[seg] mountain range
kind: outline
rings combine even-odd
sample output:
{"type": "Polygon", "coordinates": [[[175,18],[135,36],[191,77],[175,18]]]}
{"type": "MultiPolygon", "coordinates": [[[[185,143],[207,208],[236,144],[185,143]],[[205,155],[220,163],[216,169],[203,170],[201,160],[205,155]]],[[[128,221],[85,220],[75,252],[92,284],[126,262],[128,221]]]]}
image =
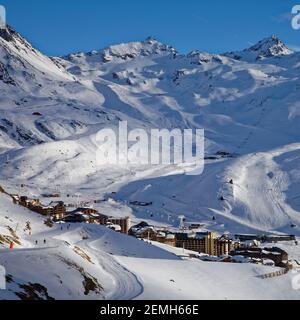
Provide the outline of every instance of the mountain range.
{"type": "MultiPolygon", "coordinates": [[[[251,264],[207,262],[184,255],[181,248],[175,248],[155,242],[151,244],[113,231],[103,226],[88,224],[46,224],[45,217],[13,203],[11,197],[1,191],[38,198],[46,205],[49,200],[45,194],[59,193],[60,199],[70,206],[92,206],[101,213],[117,217],[130,216],[133,224],[143,221],[158,227],[177,227],[183,214],[189,223],[200,223],[203,229],[215,231],[221,235],[231,233],[285,233],[300,236],[300,77],[300,53],[291,51],[277,36],[271,36],[242,51],[212,54],[196,50],[188,54],[181,54],[174,48],[150,37],[143,41],[120,44],[86,53],[76,53],[61,57],[48,57],[36,49],[16,31],[9,27],[0,31],[0,263],[6,270],[6,290],[0,290],[0,299],[46,300],[63,299],[299,299],[299,290],[292,290],[291,283],[296,279],[293,272],[264,280],[260,275],[276,271],[274,267],[251,264]],[[203,174],[194,176],[187,175],[176,165],[141,166],[135,165],[123,167],[110,164],[99,166],[96,158],[98,130],[105,128],[117,128],[119,121],[127,121],[129,128],[188,129],[203,128],[205,132],[205,168],[203,174]],[[7,249],[12,240],[16,250],[7,249]]],[[[289,259],[300,261],[299,251],[295,242],[280,244],[289,254],[289,259]]]]}
{"type": "Polygon", "coordinates": [[[0,31],[0,183],[13,192],[20,193],[20,185],[24,185],[23,193],[37,197],[46,191],[63,190],[67,193],[80,193],[84,199],[89,200],[113,193],[115,199],[124,210],[130,210],[134,217],[162,223],[178,224],[177,216],[183,214],[190,220],[202,221],[220,231],[253,230],[299,233],[300,210],[299,178],[300,105],[298,101],[300,90],[300,53],[291,51],[280,39],[273,35],[242,51],[219,54],[211,54],[197,50],[185,55],[151,37],[143,41],[120,44],[86,53],[76,53],[61,57],[47,57],[35,48],[10,26],[0,31]],[[97,149],[96,134],[101,128],[116,127],[121,120],[127,120],[130,128],[204,128],[206,165],[203,175],[192,177],[184,175],[176,166],[141,167],[122,168],[108,165],[99,168],[96,164],[95,153],[97,149]],[[153,205],[149,213],[127,204],[131,201],[151,201],[153,205]]]}

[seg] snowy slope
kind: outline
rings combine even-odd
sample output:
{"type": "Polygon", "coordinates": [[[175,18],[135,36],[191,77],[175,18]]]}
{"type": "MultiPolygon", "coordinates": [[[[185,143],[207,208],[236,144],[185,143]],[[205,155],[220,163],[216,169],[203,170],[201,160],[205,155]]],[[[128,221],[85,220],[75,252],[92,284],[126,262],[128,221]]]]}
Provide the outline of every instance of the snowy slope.
{"type": "Polygon", "coordinates": [[[291,289],[293,273],[269,280],[260,279],[260,275],[277,270],[274,268],[261,266],[237,264],[207,263],[195,259],[185,260],[178,257],[181,253],[181,249],[175,249],[162,245],[156,246],[125,235],[119,234],[101,226],[76,224],[68,228],[67,224],[55,225],[51,228],[44,224],[43,218],[25,209],[13,204],[10,197],[0,194],[0,240],[5,235],[12,235],[8,228],[12,228],[16,241],[14,250],[8,250],[8,243],[1,243],[0,250],[0,264],[6,268],[6,275],[8,282],[6,290],[0,290],[0,299],[124,299],[300,299],[299,292],[291,289]],[[29,220],[31,228],[31,235],[23,228],[29,220]]]}
{"type": "Polygon", "coordinates": [[[299,207],[297,190],[299,183],[297,156],[300,136],[299,124],[300,106],[298,102],[300,83],[299,79],[300,55],[291,51],[277,37],[266,38],[242,52],[218,55],[195,51],[187,55],[181,55],[172,47],[150,38],[144,41],[117,45],[101,50],[74,54],[64,57],[48,58],[35,49],[17,33],[10,28],[0,34],[1,89],[0,110],[0,181],[10,192],[23,193],[38,196],[48,191],[60,190],[64,200],[67,194],[80,193],[82,200],[96,200],[111,192],[117,192],[118,208],[105,203],[105,209],[121,216],[123,210],[131,212],[138,219],[154,220],[158,223],[177,225],[177,214],[184,214],[189,219],[203,222],[219,231],[278,231],[299,234],[299,207]],[[182,175],[176,167],[152,168],[139,167],[125,168],[112,166],[96,167],[95,150],[95,133],[103,127],[115,127],[119,120],[127,120],[130,128],[204,128],[206,132],[206,154],[208,158],[203,175],[196,177],[182,175]],[[145,211],[128,205],[130,200],[153,201],[153,206],[145,211]],[[227,158],[216,156],[217,151],[225,151],[235,156],[227,158]],[[217,216],[216,222],[212,222],[212,216],[217,216]],[[227,184],[233,178],[234,185],[227,184]],[[226,201],[218,200],[222,195],[226,201]]]}

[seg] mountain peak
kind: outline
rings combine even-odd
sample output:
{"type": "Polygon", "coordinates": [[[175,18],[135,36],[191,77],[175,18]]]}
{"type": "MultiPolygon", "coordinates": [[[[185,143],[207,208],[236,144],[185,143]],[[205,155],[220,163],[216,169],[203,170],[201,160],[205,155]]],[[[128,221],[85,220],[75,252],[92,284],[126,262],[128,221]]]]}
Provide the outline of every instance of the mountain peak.
{"type": "Polygon", "coordinates": [[[19,51],[21,50],[30,51],[36,53],[37,53],[37,50],[33,48],[31,44],[19,33],[12,28],[12,27],[8,25],[4,28],[0,28],[0,42],[8,44],[12,47],[13,47],[19,51]]]}
{"type": "Polygon", "coordinates": [[[255,45],[246,50],[252,51],[259,52],[262,57],[268,57],[291,54],[293,52],[275,35],[273,35],[260,41],[255,45]]]}
{"type": "Polygon", "coordinates": [[[102,62],[106,63],[115,60],[131,60],[140,57],[160,55],[162,56],[169,55],[176,55],[177,51],[171,46],[162,43],[157,40],[153,37],[149,36],[143,41],[138,41],[123,43],[112,45],[104,49],[98,51],[94,51],[87,53],[83,53],[71,54],[62,58],[71,61],[85,59],[88,57],[88,60],[92,59],[94,61],[93,56],[102,56],[102,62]]]}
{"type": "Polygon", "coordinates": [[[278,57],[292,54],[294,52],[288,48],[276,35],[271,35],[271,36],[263,39],[254,45],[242,51],[236,52],[232,52],[225,54],[225,55],[238,60],[253,61],[258,60],[262,60],[267,58],[278,57]]]}
{"type": "Polygon", "coordinates": [[[157,43],[158,42],[157,39],[152,36],[149,36],[145,39],[144,43],[151,44],[157,43]]]}

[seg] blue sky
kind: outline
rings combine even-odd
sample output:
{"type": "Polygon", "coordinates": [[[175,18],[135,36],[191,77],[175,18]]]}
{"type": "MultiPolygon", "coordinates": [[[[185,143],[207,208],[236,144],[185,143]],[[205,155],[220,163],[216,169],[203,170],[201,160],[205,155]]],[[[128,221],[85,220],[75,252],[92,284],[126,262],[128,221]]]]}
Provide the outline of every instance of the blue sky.
{"type": "Polygon", "coordinates": [[[249,1],[241,0],[168,0],[72,0],[0,0],[0,4],[6,6],[8,23],[21,33],[39,49],[48,55],[63,55],[71,52],[86,51],[103,48],[111,44],[136,40],[142,40],[151,35],[163,42],[172,45],[179,51],[185,53],[196,49],[216,53],[245,48],[267,36],[274,34],[278,35],[284,42],[293,47],[300,48],[300,31],[292,30],[290,13],[293,5],[300,3],[300,1],[280,0],[253,0],[249,1]]]}

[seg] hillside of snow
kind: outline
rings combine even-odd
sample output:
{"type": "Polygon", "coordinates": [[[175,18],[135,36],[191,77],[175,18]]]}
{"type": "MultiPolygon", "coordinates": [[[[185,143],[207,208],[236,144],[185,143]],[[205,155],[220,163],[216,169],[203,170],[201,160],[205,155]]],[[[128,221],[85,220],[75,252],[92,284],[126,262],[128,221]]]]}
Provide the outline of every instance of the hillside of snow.
{"type": "MultiPolygon", "coordinates": [[[[8,192],[42,198],[42,193],[59,192],[62,200],[68,202],[87,201],[102,213],[117,216],[130,215],[134,223],[143,220],[158,225],[178,226],[178,215],[184,214],[188,221],[201,222],[209,229],[220,232],[276,232],[300,235],[299,153],[300,149],[300,77],[300,54],[292,51],[274,35],[240,52],[233,52],[216,55],[196,50],[186,55],[181,54],[174,48],[150,37],[144,41],[120,44],[86,53],[75,53],[65,57],[46,57],[12,28],[0,30],[0,183],[8,192]],[[179,166],[132,166],[98,165],[96,159],[97,144],[96,135],[101,128],[117,128],[120,121],[128,121],[129,129],[137,128],[150,129],[205,128],[205,168],[203,174],[196,176],[185,175],[179,166]],[[153,202],[148,208],[131,205],[135,201],[153,202]],[[102,199],[109,200],[93,203],[102,199]]],[[[0,264],[11,268],[12,278],[8,290],[0,293],[0,298],[24,297],[24,292],[50,297],[80,299],[84,298],[115,299],[148,298],[159,289],[162,298],[277,298],[295,297],[296,293],[290,289],[290,275],[267,282],[255,277],[261,270],[254,266],[212,265],[198,261],[183,261],[165,249],[157,248],[99,227],[75,226],[68,230],[61,230],[59,225],[49,229],[41,218],[21,208],[11,205],[9,198],[1,195],[0,234],[10,237],[18,236],[17,250],[8,251],[4,236],[0,264]],[[186,269],[190,270],[186,287],[179,275],[186,269]],[[225,292],[224,288],[236,274],[241,278],[225,292]],[[29,219],[32,225],[33,236],[23,229],[29,219]],[[221,282],[214,276],[220,272],[226,274],[221,282]],[[200,287],[191,285],[197,280],[204,284],[200,287]],[[92,261],[84,261],[85,252],[92,261]],[[47,245],[43,245],[43,238],[48,238],[47,245]],[[162,281],[157,275],[163,271],[162,281]],[[30,284],[41,284],[34,289],[30,284]]]]}
{"type": "Polygon", "coordinates": [[[167,246],[150,244],[125,235],[119,234],[104,227],[95,225],[77,224],[69,226],[65,224],[56,224],[51,227],[44,225],[44,218],[14,204],[9,196],[0,193],[0,264],[6,268],[7,290],[0,290],[0,299],[20,299],[24,300],[31,299],[40,300],[66,299],[208,299],[300,299],[300,292],[292,289],[292,273],[280,277],[271,279],[261,279],[260,276],[277,268],[258,266],[250,264],[232,264],[203,262],[197,259],[180,259],[182,249],[175,249],[167,246]],[[5,240],[14,242],[14,249],[10,251],[5,240]]]}
{"type": "Polygon", "coordinates": [[[264,39],[257,44],[243,51],[217,55],[196,51],[183,56],[172,47],[151,38],[141,42],[126,43],[87,53],[77,53],[64,57],[48,58],[34,48],[12,28],[8,27],[0,33],[0,88],[1,92],[0,107],[0,181],[10,192],[39,196],[47,191],[60,190],[63,196],[80,193],[83,201],[99,199],[112,192],[116,192],[120,207],[131,211],[137,219],[146,218],[149,214],[128,206],[128,201],[137,200],[152,201],[151,218],[159,222],[177,224],[177,214],[183,214],[190,220],[206,220],[210,225],[212,216],[218,216],[216,228],[224,231],[245,230],[272,230],[299,234],[299,207],[297,189],[299,178],[296,160],[290,160],[298,151],[300,106],[298,102],[300,83],[299,79],[300,55],[291,51],[275,36],[264,39]],[[168,128],[205,128],[205,138],[206,166],[203,174],[197,177],[185,176],[179,168],[174,166],[142,167],[97,166],[96,155],[97,148],[96,135],[101,128],[116,128],[121,120],[128,121],[129,128],[168,128]],[[235,184],[227,185],[232,178],[235,184]],[[219,202],[221,196],[226,200],[219,202]],[[225,152],[228,156],[219,156],[225,152]]]}

